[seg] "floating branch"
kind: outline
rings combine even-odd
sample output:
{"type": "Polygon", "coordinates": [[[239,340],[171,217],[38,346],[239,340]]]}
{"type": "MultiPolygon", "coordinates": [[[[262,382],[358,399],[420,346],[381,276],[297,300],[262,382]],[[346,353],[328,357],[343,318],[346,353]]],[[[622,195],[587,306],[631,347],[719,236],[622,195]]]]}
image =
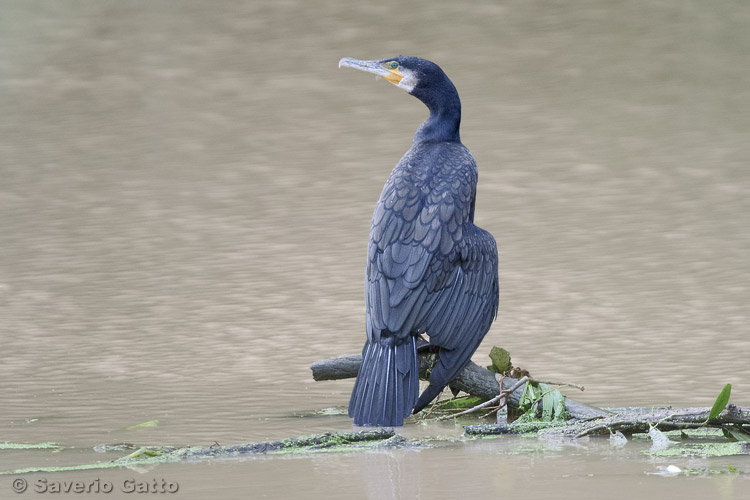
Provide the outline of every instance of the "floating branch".
{"type": "Polygon", "coordinates": [[[338,433],[327,433],[297,438],[266,442],[224,446],[216,445],[198,450],[185,452],[184,458],[190,459],[211,457],[215,458],[232,457],[254,454],[263,454],[277,452],[298,452],[308,450],[320,450],[339,447],[346,447],[387,440],[396,436],[392,428],[378,428],[358,432],[338,433]]]}
{"type": "Polygon", "coordinates": [[[647,433],[652,426],[664,431],[701,428],[706,427],[735,429],[744,435],[742,425],[750,425],[750,407],[729,404],[716,418],[709,420],[711,408],[687,408],[686,409],[639,407],[609,409],[610,413],[607,417],[586,421],[573,421],[561,424],[553,423],[546,427],[543,421],[517,425],[513,424],[470,425],[465,427],[467,435],[489,435],[538,431],[545,436],[582,437],[594,434],[608,434],[619,431],[624,434],[647,433]]]}
{"type": "MultiPolygon", "coordinates": [[[[183,448],[165,447],[141,447],[131,454],[112,461],[76,465],[35,467],[0,472],[0,475],[14,475],[43,472],[76,471],[115,468],[132,468],[172,462],[228,458],[236,458],[261,454],[288,453],[300,453],[321,451],[358,449],[377,446],[394,447],[419,446],[418,442],[409,441],[396,435],[391,427],[365,430],[358,432],[330,433],[273,441],[222,446],[217,444],[205,447],[187,447],[183,448]]],[[[109,449],[115,449],[122,445],[112,445],[109,449]]]]}

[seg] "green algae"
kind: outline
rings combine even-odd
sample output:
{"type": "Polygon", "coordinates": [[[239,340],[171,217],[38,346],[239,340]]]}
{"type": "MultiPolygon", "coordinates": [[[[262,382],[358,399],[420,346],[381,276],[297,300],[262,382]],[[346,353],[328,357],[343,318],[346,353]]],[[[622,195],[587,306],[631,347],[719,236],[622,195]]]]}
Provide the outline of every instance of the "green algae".
{"type": "Polygon", "coordinates": [[[557,428],[567,428],[571,426],[568,422],[562,421],[517,420],[510,424],[483,424],[469,425],[465,426],[465,432],[467,436],[475,437],[514,434],[523,437],[540,437],[544,431],[557,428]]]}
{"type": "Polygon", "coordinates": [[[433,406],[433,412],[449,410],[460,410],[472,408],[486,401],[485,399],[474,396],[462,396],[435,403],[433,406]]]}
{"type": "MultiPolygon", "coordinates": [[[[132,445],[114,445],[104,448],[113,451],[126,451],[130,453],[115,460],[67,466],[43,467],[31,467],[4,472],[0,474],[23,474],[39,472],[58,472],[121,468],[139,469],[164,463],[175,462],[233,459],[261,455],[273,456],[286,455],[302,455],[316,453],[332,453],[399,448],[408,449],[427,447],[453,446],[458,444],[498,436],[472,435],[468,427],[465,437],[445,436],[424,436],[418,439],[408,439],[395,433],[390,429],[371,429],[358,432],[328,433],[266,442],[224,446],[216,444],[205,447],[198,446],[178,448],[162,446],[143,446],[133,450],[132,445]]],[[[666,449],[655,451],[642,449],[647,436],[635,434],[632,440],[642,442],[629,452],[621,451],[629,448],[612,448],[613,453],[628,455],[633,453],[655,457],[725,457],[750,453],[747,443],[726,441],[719,429],[690,429],[670,433],[683,438],[666,449]]],[[[522,422],[507,425],[520,440],[509,441],[502,453],[509,455],[521,455],[533,453],[546,453],[548,440],[537,439],[535,445],[527,437],[541,438],[544,430],[565,424],[558,422],[522,422]]],[[[706,470],[681,469],[683,474],[706,475],[706,470]]]]}
{"type": "MultiPolygon", "coordinates": [[[[100,462],[88,464],[84,464],[69,466],[43,467],[33,467],[0,472],[0,475],[13,475],[44,472],[50,473],[54,472],[95,470],[122,467],[126,466],[126,464],[115,461],[110,462],[100,462]]],[[[151,460],[150,461],[142,460],[137,463],[141,465],[157,463],[164,461],[151,460]]]]}
{"type": "MultiPolygon", "coordinates": [[[[273,455],[296,455],[330,453],[346,453],[356,451],[390,448],[419,447],[423,444],[409,440],[399,435],[395,435],[389,438],[377,441],[369,441],[353,443],[342,442],[323,447],[308,447],[296,448],[292,447],[285,449],[270,451],[264,454],[273,455]]],[[[234,456],[242,457],[241,453],[234,456]]]]}
{"type": "Polygon", "coordinates": [[[696,456],[701,457],[720,457],[749,454],[747,448],[738,442],[713,442],[709,443],[701,442],[692,442],[688,443],[682,443],[660,450],[644,450],[644,454],[661,457],[674,457],[681,456],[692,457],[696,456]]]}
{"type": "Polygon", "coordinates": [[[166,456],[179,450],[173,447],[155,447],[143,446],[145,447],[140,447],[125,457],[120,460],[124,460],[136,458],[144,456],[149,457],[159,457],[166,456]]]}
{"type": "Polygon", "coordinates": [[[0,444],[0,450],[28,450],[35,449],[56,450],[60,450],[64,447],[58,444],[53,442],[33,443],[16,443],[4,442],[0,444]]]}
{"type": "Polygon", "coordinates": [[[68,466],[32,467],[25,468],[8,471],[0,471],[0,475],[12,475],[43,472],[53,472],[76,471],[105,469],[125,467],[132,468],[139,466],[151,465],[180,460],[191,448],[176,449],[171,447],[141,447],[133,453],[115,460],[104,462],[98,462],[68,466]]]}
{"type": "Polygon", "coordinates": [[[690,439],[721,439],[723,435],[721,428],[705,427],[699,428],[690,428],[678,430],[665,431],[664,434],[671,438],[690,439]]]}
{"type": "Polygon", "coordinates": [[[375,429],[358,432],[342,433],[328,433],[276,441],[227,446],[215,445],[206,447],[192,446],[181,448],[161,446],[146,446],[140,447],[131,453],[116,460],[68,466],[42,467],[32,467],[1,472],[0,475],[33,473],[38,472],[55,472],[106,469],[122,467],[132,468],[170,462],[229,458],[262,454],[292,454],[296,453],[345,451],[354,449],[380,447],[396,447],[413,444],[401,436],[396,436],[392,429],[375,429]]]}
{"type": "Polygon", "coordinates": [[[366,430],[358,432],[338,433],[327,433],[309,436],[266,442],[224,446],[213,446],[187,452],[184,459],[212,457],[216,458],[227,457],[233,457],[254,454],[285,453],[297,453],[311,451],[350,449],[367,445],[373,442],[383,442],[395,437],[395,433],[391,428],[366,430]]]}

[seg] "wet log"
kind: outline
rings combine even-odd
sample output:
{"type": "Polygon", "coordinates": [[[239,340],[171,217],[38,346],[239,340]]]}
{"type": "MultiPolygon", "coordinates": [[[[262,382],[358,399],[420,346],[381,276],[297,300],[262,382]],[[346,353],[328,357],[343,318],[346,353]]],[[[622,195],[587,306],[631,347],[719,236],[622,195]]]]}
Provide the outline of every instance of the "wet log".
{"type": "Polygon", "coordinates": [[[362,354],[351,354],[336,357],[315,362],[310,366],[315,381],[335,380],[353,378],[357,376],[362,362],[362,354]]]}
{"type": "Polygon", "coordinates": [[[706,427],[735,429],[741,435],[746,435],[748,428],[743,426],[750,426],[750,407],[730,404],[715,419],[708,420],[712,408],[704,407],[695,408],[643,407],[611,408],[609,416],[603,418],[585,421],[573,421],[563,425],[554,422],[546,424],[542,422],[535,422],[530,426],[509,424],[473,425],[465,427],[468,435],[490,435],[538,431],[539,435],[577,438],[589,435],[608,434],[619,431],[626,435],[637,433],[648,433],[651,425],[664,432],[673,430],[694,429],[706,427]]]}
{"type": "MultiPolygon", "coordinates": [[[[338,433],[328,433],[276,441],[223,446],[216,445],[198,450],[187,450],[181,458],[187,459],[233,457],[255,454],[263,454],[275,452],[296,452],[334,448],[354,447],[368,443],[381,442],[394,438],[395,434],[392,428],[378,428],[358,432],[338,433]]],[[[398,439],[394,446],[402,446],[402,442],[398,439]]]]}
{"type": "MultiPolygon", "coordinates": [[[[500,388],[494,373],[471,362],[470,362],[451,384],[451,388],[485,399],[490,399],[500,394],[500,388]]],[[[362,360],[361,355],[345,355],[334,358],[318,361],[311,365],[314,380],[318,381],[343,379],[356,377],[362,360]]],[[[566,398],[566,410],[572,418],[583,420],[606,417],[611,414],[607,411],[597,408],[566,398]]],[[[437,355],[432,352],[419,352],[418,357],[421,380],[429,380],[429,374],[437,359],[437,355]]],[[[510,406],[518,406],[523,391],[521,387],[510,394],[509,401],[510,406]]],[[[508,390],[514,386],[518,380],[506,376],[503,380],[503,390],[508,390]]]]}

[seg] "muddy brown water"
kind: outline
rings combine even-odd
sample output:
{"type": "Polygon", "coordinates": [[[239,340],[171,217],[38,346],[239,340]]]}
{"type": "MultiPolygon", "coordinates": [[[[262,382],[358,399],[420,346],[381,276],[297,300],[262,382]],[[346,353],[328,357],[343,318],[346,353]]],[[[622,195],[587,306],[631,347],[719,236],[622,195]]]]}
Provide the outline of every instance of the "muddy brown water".
{"type": "MultiPolygon", "coordinates": [[[[500,315],[474,360],[482,363],[492,344],[507,348],[515,362],[542,378],[583,383],[587,391],[568,395],[596,405],[709,406],[725,383],[733,383],[733,401],[750,405],[750,63],[750,9],[746,3],[642,0],[632,2],[391,2],[352,6],[349,2],[1,2],[0,28],[0,442],[59,442],[76,448],[61,452],[1,451],[0,470],[84,463],[104,459],[92,449],[101,443],[183,444],[237,443],[352,429],[349,418],[316,411],[346,406],[352,381],[313,383],[307,366],[314,360],[359,351],[363,340],[363,267],[370,215],[383,183],[426,113],[421,103],[380,80],[335,66],[340,57],[378,58],[407,53],[437,60],[454,81],[464,101],[462,139],[475,155],[480,171],[476,220],[500,242],[500,315]],[[154,420],[158,426],[127,431],[131,425],[154,420]]],[[[58,473],[28,478],[122,481],[157,477],[180,482],[179,498],[449,498],[492,494],[600,498],[749,498],[748,457],[655,459],[643,455],[644,443],[613,449],[606,440],[551,444],[504,437],[419,450],[256,458],[231,462],[165,465],[153,470],[58,473]],[[666,477],[656,474],[668,465],[725,472],[730,464],[746,474],[666,477]]],[[[410,425],[402,433],[461,437],[454,424],[410,425]]],[[[0,480],[0,497],[10,495],[10,478],[0,480]]]]}

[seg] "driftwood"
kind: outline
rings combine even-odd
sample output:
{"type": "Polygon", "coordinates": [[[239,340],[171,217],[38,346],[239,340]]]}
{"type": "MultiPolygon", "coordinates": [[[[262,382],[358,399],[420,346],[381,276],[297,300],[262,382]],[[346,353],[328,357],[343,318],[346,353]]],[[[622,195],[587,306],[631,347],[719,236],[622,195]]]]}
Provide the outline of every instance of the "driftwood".
{"type": "MultiPolygon", "coordinates": [[[[213,459],[234,459],[251,456],[278,453],[289,454],[336,450],[384,449],[397,448],[411,448],[423,446],[422,442],[396,435],[392,428],[379,428],[353,432],[329,433],[265,442],[230,445],[222,445],[216,444],[205,447],[190,446],[181,448],[166,446],[143,446],[126,456],[113,460],[75,465],[31,467],[7,471],[0,470],[0,476],[69,471],[87,471],[99,469],[128,468],[141,471],[145,468],[150,469],[158,464],[213,459]]],[[[135,445],[121,443],[114,445],[101,445],[107,452],[113,452],[132,449],[135,445]]],[[[154,492],[177,492],[178,484],[174,489],[158,490],[148,490],[154,492]]],[[[47,447],[55,452],[60,451],[63,447],[55,445],[47,447]]],[[[162,481],[162,488],[166,487],[162,481]]]]}
{"type": "MultiPolygon", "coordinates": [[[[395,437],[395,432],[389,428],[377,428],[358,432],[340,433],[327,433],[297,438],[285,439],[286,440],[223,446],[216,445],[198,450],[189,450],[181,457],[185,459],[234,457],[255,454],[264,454],[274,452],[295,452],[317,450],[338,447],[354,447],[368,443],[381,442],[395,437]]],[[[400,445],[402,441],[397,441],[396,446],[400,445]]]]}
{"type": "Polygon", "coordinates": [[[720,415],[709,421],[711,408],[684,408],[680,409],[666,408],[623,408],[613,410],[615,415],[595,421],[578,423],[580,428],[574,437],[579,437],[600,432],[619,431],[629,434],[649,431],[650,425],[657,426],[659,430],[664,431],[697,428],[708,426],[713,427],[720,427],[733,424],[737,425],[750,424],[750,407],[743,407],[730,404],[720,415]]]}
{"type": "Polygon", "coordinates": [[[659,408],[647,407],[615,408],[609,409],[610,415],[606,417],[587,421],[573,421],[565,423],[554,423],[545,424],[540,422],[527,425],[504,424],[474,425],[465,426],[467,435],[490,435],[537,431],[543,436],[582,437],[595,434],[608,434],[619,431],[626,435],[637,433],[647,433],[652,426],[663,432],[674,430],[693,429],[706,427],[723,428],[737,431],[744,436],[747,432],[746,426],[750,425],[750,407],[729,404],[715,419],[708,420],[712,408],[659,408]]]}
{"type": "MultiPolygon", "coordinates": [[[[662,431],[708,427],[723,428],[738,439],[745,440],[750,436],[750,407],[730,404],[714,419],[708,420],[712,408],[689,408],[685,409],[661,408],[622,408],[600,409],[566,398],[565,407],[571,419],[566,421],[486,424],[470,425],[465,426],[467,435],[485,435],[534,432],[547,436],[580,437],[595,434],[607,434],[617,431],[627,434],[648,432],[652,425],[662,431]]],[[[495,374],[471,362],[450,385],[452,389],[459,390],[486,400],[497,398],[501,391],[495,374]]],[[[316,362],[311,365],[314,379],[318,381],[351,378],[356,377],[362,360],[361,355],[347,355],[316,362]]],[[[505,376],[502,380],[503,391],[514,389],[507,398],[509,406],[517,408],[524,388],[513,378],[505,376]]],[[[418,354],[420,378],[427,380],[437,358],[435,352],[423,351],[418,354]]]]}
{"type": "MultiPolygon", "coordinates": [[[[451,383],[450,387],[484,399],[492,399],[500,394],[500,388],[494,373],[471,362],[467,366],[451,383]]],[[[345,355],[334,358],[318,361],[311,365],[314,380],[318,381],[343,379],[356,377],[362,361],[361,355],[345,355]]],[[[585,420],[610,416],[609,412],[566,398],[565,404],[567,413],[574,419],[585,420]]],[[[436,361],[437,354],[430,352],[419,352],[418,357],[421,379],[428,380],[430,372],[436,361]]],[[[521,387],[511,393],[508,399],[511,406],[518,406],[523,393],[521,387]]],[[[516,384],[519,380],[509,377],[503,377],[503,390],[508,390],[516,384]]]]}

